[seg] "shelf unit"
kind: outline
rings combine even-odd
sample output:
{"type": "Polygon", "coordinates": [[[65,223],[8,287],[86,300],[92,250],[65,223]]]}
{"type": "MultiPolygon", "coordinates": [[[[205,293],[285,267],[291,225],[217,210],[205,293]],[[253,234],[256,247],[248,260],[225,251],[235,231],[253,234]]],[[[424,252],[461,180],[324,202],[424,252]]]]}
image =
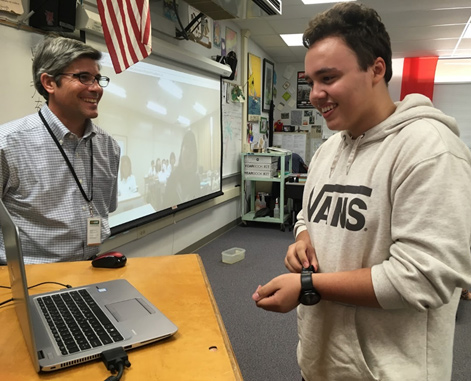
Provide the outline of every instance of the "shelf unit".
{"type": "Polygon", "coordinates": [[[241,189],[242,209],[241,218],[244,224],[249,221],[275,223],[279,223],[281,231],[285,231],[285,222],[290,218],[290,213],[285,213],[284,207],[285,201],[285,193],[284,186],[286,179],[292,172],[292,157],[291,152],[284,152],[272,151],[267,153],[242,153],[241,156],[241,189]],[[255,217],[256,182],[276,182],[280,184],[279,208],[280,212],[279,218],[267,216],[263,217],[255,217]],[[276,164],[280,158],[280,172],[276,171],[274,176],[259,176],[247,173],[245,165],[248,159],[252,164],[254,159],[259,160],[266,165],[274,160],[276,157],[276,164]],[[250,199],[250,209],[246,210],[246,193],[247,182],[251,182],[250,199]],[[285,164],[288,157],[288,165],[285,164]]]}

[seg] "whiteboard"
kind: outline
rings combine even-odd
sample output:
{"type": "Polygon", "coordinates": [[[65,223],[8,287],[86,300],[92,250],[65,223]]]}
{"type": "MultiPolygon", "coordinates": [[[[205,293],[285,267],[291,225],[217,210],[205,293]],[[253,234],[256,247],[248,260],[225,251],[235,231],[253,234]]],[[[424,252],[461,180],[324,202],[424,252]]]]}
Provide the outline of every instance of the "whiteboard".
{"type": "Polygon", "coordinates": [[[305,162],[309,162],[311,158],[308,151],[309,146],[308,143],[308,133],[304,132],[291,133],[287,132],[274,132],[273,145],[275,146],[279,146],[292,152],[299,154],[305,162]]]}
{"type": "Polygon", "coordinates": [[[223,146],[223,178],[234,174],[240,173],[240,161],[242,142],[242,116],[243,108],[241,103],[235,102],[223,103],[222,108],[222,116],[223,120],[222,124],[223,134],[222,132],[223,140],[222,148],[223,146]]]}

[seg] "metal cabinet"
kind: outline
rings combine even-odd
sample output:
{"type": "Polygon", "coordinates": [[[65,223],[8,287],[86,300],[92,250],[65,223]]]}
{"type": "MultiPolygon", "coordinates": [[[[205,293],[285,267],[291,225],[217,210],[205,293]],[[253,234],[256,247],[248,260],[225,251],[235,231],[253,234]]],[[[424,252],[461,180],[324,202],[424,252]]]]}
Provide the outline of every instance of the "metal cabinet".
{"type": "Polygon", "coordinates": [[[285,191],[284,186],[286,179],[292,172],[292,159],[291,152],[276,152],[272,151],[267,153],[241,153],[241,169],[242,179],[241,190],[242,206],[241,219],[245,225],[248,221],[275,223],[279,223],[281,231],[285,231],[285,223],[290,217],[289,211],[285,214],[285,191]],[[259,217],[255,216],[256,182],[280,183],[279,208],[280,212],[278,217],[267,216],[259,217]],[[246,202],[247,196],[250,196],[249,204],[246,202]],[[278,162],[280,162],[280,170],[278,171],[278,162]],[[250,191],[247,192],[248,185],[250,185],[250,191]]]}

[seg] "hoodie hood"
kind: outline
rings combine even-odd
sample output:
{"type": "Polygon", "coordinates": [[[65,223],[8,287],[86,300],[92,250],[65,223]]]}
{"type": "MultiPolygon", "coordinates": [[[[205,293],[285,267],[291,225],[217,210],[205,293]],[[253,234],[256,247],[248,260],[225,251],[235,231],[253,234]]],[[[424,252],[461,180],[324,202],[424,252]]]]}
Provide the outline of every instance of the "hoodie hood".
{"type": "Polygon", "coordinates": [[[460,135],[456,120],[434,107],[430,99],[420,94],[409,94],[401,101],[395,103],[396,109],[392,115],[376,126],[370,129],[355,139],[351,137],[348,131],[342,131],[339,145],[332,163],[330,173],[332,174],[344,149],[351,146],[346,172],[348,174],[350,168],[355,159],[357,151],[367,144],[381,140],[390,134],[395,133],[412,123],[421,119],[430,119],[438,121],[449,128],[453,133],[459,137],[460,135]]]}

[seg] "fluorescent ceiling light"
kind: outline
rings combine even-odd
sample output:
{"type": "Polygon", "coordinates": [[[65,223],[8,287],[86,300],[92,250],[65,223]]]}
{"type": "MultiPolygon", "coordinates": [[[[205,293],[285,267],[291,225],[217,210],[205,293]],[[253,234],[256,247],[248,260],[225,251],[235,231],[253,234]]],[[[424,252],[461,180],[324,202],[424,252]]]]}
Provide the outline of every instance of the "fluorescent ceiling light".
{"type": "Polygon", "coordinates": [[[465,28],[464,35],[463,33],[463,38],[471,38],[471,25],[469,19],[468,22],[465,28]]]}
{"type": "Polygon", "coordinates": [[[147,104],[147,108],[160,114],[165,115],[167,114],[167,109],[164,107],[154,102],[149,101],[147,104]]]}
{"type": "Polygon", "coordinates": [[[179,116],[177,120],[179,123],[185,126],[189,126],[190,125],[190,121],[189,119],[182,116],[179,116]]]}
{"type": "Polygon", "coordinates": [[[126,91],[122,87],[118,86],[111,82],[110,82],[106,88],[105,87],[105,92],[114,94],[115,95],[122,98],[126,98],[126,91]]]}
{"type": "Polygon", "coordinates": [[[469,35],[471,27],[470,28],[471,21],[471,17],[470,17],[467,22],[459,39],[451,55],[452,57],[456,55],[457,51],[462,39],[464,38],[468,38],[467,35],[469,35]]]}
{"type": "Polygon", "coordinates": [[[437,63],[435,78],[435,84],[446,83],[471,83],[471,59],[463,59],[459,58],[445,59],[440,58],[437,63]]]}
{"type": "Polygon", "coordinates": [[[288,46],[303,46],[303,43],[302,38],[303,34],[301,33],[297,33],[299,34],[280,34],[280,36],[285,42],[288,46]]]}
{"type": "Polygon", "coordinates": [[[196,102],[193,107],[195,111],[196,111],[202,115],[206,115],[207,111],[206,108],[197,102],[196,102]]]}
{"type": "Polygon", "coordinates": [[[183,95],[183,90],[177,85],[172,81],[167,79],[161,78],[158,83],[160,87],[173,96],[179,99],[181,99],[183,95]]]}
{"type": "Polygon", "coordinates": [[[303,3],[307,5],[316,4],[333,3],[345,2],[350,1],[357,1],[355,0],[302,0],[303,3]]]}

